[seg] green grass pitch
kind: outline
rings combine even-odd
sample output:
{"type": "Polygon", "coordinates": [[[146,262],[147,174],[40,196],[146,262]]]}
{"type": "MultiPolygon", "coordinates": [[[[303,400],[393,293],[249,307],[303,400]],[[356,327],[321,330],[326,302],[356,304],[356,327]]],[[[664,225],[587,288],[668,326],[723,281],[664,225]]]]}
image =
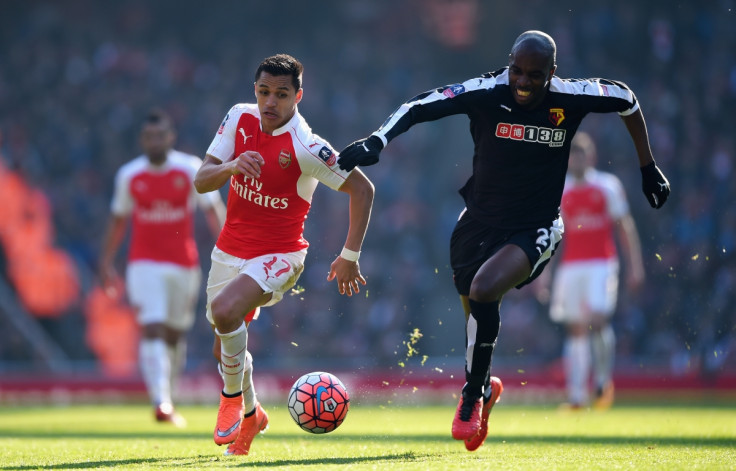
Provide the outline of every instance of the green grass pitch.
{"type": "Polygon", "coordinates": [[[271,419],[268,432],[255,438],[249,457],[224,457],[224,447],[215,446],[211,438],[217,406],[185,406],[180,409],[190,423],[185,430],[155,423],[149,408],[143,405],[43,407],[14,406],[0,408],[0,470],[123,469],[217,469],[250,468],[270,469],[429,470],[495,469],[502,470],[555,470],[559,469],[644,470],[732,470],[736,469],[736,406],[670,405],[660,407],[619,405],[606,412],[561,413],[553,406],[506,405],[502,402],[497,405],[491,416],[489,437],[484,446],[471,454],[449,436],[454,405],[428,407],[353,404],[343,425],[330,435],[312,435],[300,430],[292,421],[285,406],[266,405],[271,419]]]}

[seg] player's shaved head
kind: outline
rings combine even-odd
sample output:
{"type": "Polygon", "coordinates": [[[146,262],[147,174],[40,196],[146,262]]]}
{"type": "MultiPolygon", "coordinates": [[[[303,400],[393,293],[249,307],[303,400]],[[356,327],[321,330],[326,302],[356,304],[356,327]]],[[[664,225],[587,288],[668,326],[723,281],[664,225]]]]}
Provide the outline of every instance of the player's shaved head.
{"type": "Polygon", "coordinates": [[[549,66],[550,68],[556,65],[556,45],[552,37],[546,33],[536,30],[531,30],[525,32],[518,36],[513,45],[509,56],[514,57],[519,51],[531,52],[535,52],[543,54],[550,59],[549,66]]]}

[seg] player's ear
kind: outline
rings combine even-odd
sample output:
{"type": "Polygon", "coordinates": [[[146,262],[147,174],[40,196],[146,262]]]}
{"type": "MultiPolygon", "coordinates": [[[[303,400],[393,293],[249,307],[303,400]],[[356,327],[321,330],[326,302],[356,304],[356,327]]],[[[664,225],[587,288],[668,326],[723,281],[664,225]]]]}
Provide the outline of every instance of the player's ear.
{"type": "Polygon", "coordinates": [[[172,129],[170,129],[167,133],[166,139],[168,147],[173,147],[173,146],[176,141],[177,137],[177,132],[172,129]]]}
{"type": "Polygon", "coordinates": [[[296,92],[296,96],[295,103],[297,104],[301,101],[303,94],[303,88],[301,88],[296,92]]]}
{"type": "Polygon", "coordinates": [[[557,65],[556,67],[556,64],[552,66],[549,72],[547,80],[549,81],[554,75],[556,71],[557,65]]]}

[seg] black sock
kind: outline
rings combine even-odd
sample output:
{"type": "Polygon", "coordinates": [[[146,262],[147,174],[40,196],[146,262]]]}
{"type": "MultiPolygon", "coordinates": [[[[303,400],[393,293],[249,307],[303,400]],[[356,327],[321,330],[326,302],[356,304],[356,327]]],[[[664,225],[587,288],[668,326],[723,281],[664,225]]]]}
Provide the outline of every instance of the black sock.
{"type": "MultiPolygon", "coordinates": [[[[496,301],[488,303],[482,303],[469,299],[470,311],[470,318],[467,322],[475,324],[475,339],[468,338],[469,342],[475,341],[471,352],[466,351],[466,385],[463,391],[465,396],[473,398],[480,397],[489,377],[490,368],[492,356],[500,328],[500,302],[496,301]],[[468,359],[472,357],[471,364],[468,364],[468,359]]],[[[466,329],[466,335],[470,335],[470,329],[466,329]]]]}
{"type": "Polygon", "coordinates": [[[256,408],[253,409],[253,410],[245,414],[244,413],[244,418],[246,418],[250,417],[254,415],[256,411],[256,408]]]}
{"type": "Polygon", "coordinates": [[[228,394],[223,391],[222,392],[223,397],[230,398],[232,398],[237,397],[242,395],[242,391],[232,394],[228,394]]]}

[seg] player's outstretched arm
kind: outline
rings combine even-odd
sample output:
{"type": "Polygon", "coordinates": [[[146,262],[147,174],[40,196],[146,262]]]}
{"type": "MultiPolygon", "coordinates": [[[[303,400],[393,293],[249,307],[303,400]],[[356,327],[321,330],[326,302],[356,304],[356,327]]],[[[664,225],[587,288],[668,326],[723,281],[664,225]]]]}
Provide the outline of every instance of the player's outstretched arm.
{"type": "Polygon", "coordinates": [[[349,227],[346,241],[342,252],[332,263],[327,277],[327,281],[337,280],[338,289],[341,294],[345,294],[349,296],[360,291],[359,284],[365,285],[366,281],[360,271],[358,260],[363,241],[366,233],[372,209],[374,193],[374,187],[370,180],[358,169],[354,169],[339,190],[350,195],[349,227]]]}
{"type": "Polygon", "coordinates": [[[341,169],[348,171],[359,165],[364,166],[373,165],[379,161],[379,155],[384,146],[383,143],[379,137],[371,135],[369,137],[355,141],[342,150],[339,154],[339,158],[338,163],[341,169]]]}
{"type": "Polygon", "coordinates": [[[626,284],[630,292],[635,292],[639,290],[643,283],[645,278],[645,274],[642,257],[640,240],[634,220],[630,213],[628,213],[616,222],[616,226],[620,243],[625,256],[626,264],[626,284]]]}
{"type": "Polygon", "coordinates": [[[668,180],[657,166],[654,160],[650,147],[646,125],[641,109],[637,109],[635,112],[622,118],[631,136],[638,155],[639,163],[642,176],[642,189],[651,206],[658,209],[665,203],[670,193],[670,185],[668,180]]]}

